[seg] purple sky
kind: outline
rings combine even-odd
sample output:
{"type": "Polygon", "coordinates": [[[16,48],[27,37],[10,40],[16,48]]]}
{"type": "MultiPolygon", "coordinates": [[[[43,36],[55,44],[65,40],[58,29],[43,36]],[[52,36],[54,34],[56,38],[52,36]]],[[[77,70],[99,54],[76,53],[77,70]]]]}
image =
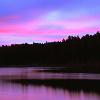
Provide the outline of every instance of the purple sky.
{"type": "Polygon", "coordinates": [[[62,40],[63,38],[67,38],[68,35],[77,35],[81,36],[87,34],[85,33],[89,33],[91,34],[97,31],[99,31],[100,27],[100,0],[0,0],[0,44],[22,43],[26,43],[24,42],[31,43],[36,42],[55,41],[62,40]]]}

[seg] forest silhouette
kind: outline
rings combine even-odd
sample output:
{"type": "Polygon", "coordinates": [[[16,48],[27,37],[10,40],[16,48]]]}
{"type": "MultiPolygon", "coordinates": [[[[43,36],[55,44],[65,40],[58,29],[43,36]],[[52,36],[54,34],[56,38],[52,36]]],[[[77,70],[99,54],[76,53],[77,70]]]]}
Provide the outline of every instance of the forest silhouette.
{"type": "Polygon", "coordinates": [[[86,34],[86,35],[80,38],[79,36],[68,36],[68,38],[61,41],[55,42],[37,43],[30,44],[26,43],[22,44],[13,44],[10,46],[5,45],[7,46],[2,45],[0,48],[0,66],[17,65],[22,65],[39,66],[71,66],[76,65],[76,66],[80,65],[84,66],[86,63],[87,67],[89,65],[95,66],[99,66],[100,64],[100,33],[99,31],[92,35],[86,34]]]}

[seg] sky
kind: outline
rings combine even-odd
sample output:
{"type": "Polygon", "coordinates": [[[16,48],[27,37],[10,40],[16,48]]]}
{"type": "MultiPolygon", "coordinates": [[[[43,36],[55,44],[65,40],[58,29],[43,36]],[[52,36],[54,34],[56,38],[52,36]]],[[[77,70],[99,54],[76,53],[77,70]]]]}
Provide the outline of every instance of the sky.
{"type": "Polygon", "coordinates": [[[60,41],[64,38],[67,38],[69,35],[74,36],[79,35],[80,37],[88,33],[90,34],[94,34],[96,32],[100,30],[100,0],[0,0],[0,45],[5,44],[9,45],[10,44],[30,43],[36,42],[41,43],[43,43],[47,41],[49,42],[56,41],[60,41]]]}

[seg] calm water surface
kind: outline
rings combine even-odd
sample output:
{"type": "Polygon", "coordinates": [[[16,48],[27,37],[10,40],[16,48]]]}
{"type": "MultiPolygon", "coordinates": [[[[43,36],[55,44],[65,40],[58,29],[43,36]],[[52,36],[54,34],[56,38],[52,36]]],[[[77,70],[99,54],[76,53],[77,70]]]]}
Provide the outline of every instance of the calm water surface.
{"type": "MultiPolygon", "coordinates": [[[[45,70],[50,70],[52,69],[44,68],[0,68],[0,100],[100,100],[100,92],[98,91],[94,91],[91,87],[90,91],[88,88],[88,91],[81,88],[77,90],[64,88],[63,85],[59,87],[52,87],[51,83],[49,83],[49,85],[44,84],[40,85],[38,84],[34,84],[34,82],[30,84],[21,84],[21,82],[17,83],[18,82],[12,82],[12,80],[23,80],[23,79],[27,81],[28,83],[28,80],[36,80],[36,79],[40,80],[44,80],[45,82],[50,79],[53,84],[54,81],[52,80],[60,79],[60,83],[64,82],[63,81],[63,79],[67,81],[67,79],[71,79],[72,80],[76,79],[81,80],[93,80],[99,82],[96,80],[100,80],[100,74],[92,74],[74,73],[67,73],[59,72],[61,73],[55,72],[55,73],[51,71],[49,73],[48,71],[46,72],[45,70]]],[[[74,87],[74,83],[75,82],[71,83],[74,87]]],[[[66,83],[65,85],[67,85],[66,83]]],[[[77,88],[76,86],[75,88],[77,88]]],[[[95,86],[94,87],[95,89],[95,86]]]]}

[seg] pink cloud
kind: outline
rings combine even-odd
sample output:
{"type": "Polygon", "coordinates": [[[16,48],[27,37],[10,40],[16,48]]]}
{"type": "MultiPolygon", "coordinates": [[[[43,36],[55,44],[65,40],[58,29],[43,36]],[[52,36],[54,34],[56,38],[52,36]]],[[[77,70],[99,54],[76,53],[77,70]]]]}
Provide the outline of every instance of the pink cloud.
{"type": "MultiPolygon", "coordinates": [[[[18,23],[7,23],[6,25],[6,21],[4,22],[5,24],[0,26],[0,34],[8,35],[12,35],[17,36],[15,35],[25,36],[26,40],[28,38],[34,37],[34,36],[36,37],[32,39],[34,40],[41,41],[45,40],[49,41],[60,40],[60,38],[53,38],[53,39],[48,36],[51,35],[62,35],[60,36],[69,35],[83,35],[82,33],[94,32],[98,31],[100,27],[99,26],[97,23],[97,22],[99,19],[99,17],[97,16],[92,16],[94,17],[89,16],[87,17],[85,17],[77,19],[69,20],[61,21],[57,21],[49,22],[48,24],[48,20],[46,23],[45,19],[41,19],[31,20],[21,23],[22,22],[18,23]],[[50,28],[46,26],[50,25],[54,27],[55,28],[50,28]],[[42,25],[45,28],[41,28],[42,25]],[[62,27],[61,30],[59,27],[61,27],[62,27]],[[57,26],[60,26],[58,27],[57,29],[57,26]],[[96,24],[98,25],[93,25],[96,24]],[[46,35],[47,37],[44,36],[46,35]],[[37,34],[37,38],[36,36],[37,34]]],[[[9,15],[8,20],[9,18],[14,19],[14,18],[17,19],[20,17],[18,16],[10,16],[9,15]]]]}

